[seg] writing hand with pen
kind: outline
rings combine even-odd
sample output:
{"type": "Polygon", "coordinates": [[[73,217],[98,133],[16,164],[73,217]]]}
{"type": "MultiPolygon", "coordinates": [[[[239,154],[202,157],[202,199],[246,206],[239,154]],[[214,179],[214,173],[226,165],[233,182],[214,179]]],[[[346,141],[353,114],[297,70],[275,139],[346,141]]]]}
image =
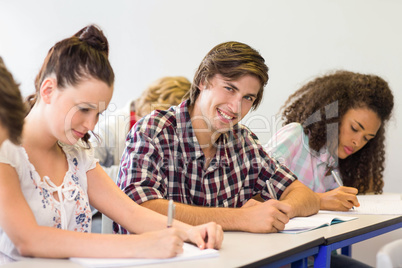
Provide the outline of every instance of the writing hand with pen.
{"type": "Polygon", "coordinates": [[[317,193],[321,201],[321,205],[320,209],[324,210],[341,211],[347,211],[355,207],[359,207],[360,205],[356,196],[359,191],[355,188],[351,187],[339,186],[338,188],[328,191],[324,193],[317,193]]]}
{"type": "MultiPolygon", "coordinates": [[[[220,249],[223,239],[224,234],[221,225],[211,222],[195,226],[189,225],[174,219],[175,213],[175,203],[170,199],[168,207],[167,228],[161,230],[146,232],[140,235],[126,236],[128,240],[131,239],[136,239],[141,242],[140,246],[134,251],[136,255],[131,257],[146,256],[149,258],[170,258],[182,253],[183,253],[183,246],[184,242],[192,243],[201,249],[205,249],[209,248],[220,249]]],[[[132,245],[127,247],[128,249],[132,250],[132,245]]],[[[148,209],[140,207],[142,209],[148,210],[148,209]]]]}
{"type": "Polygon", "coordinates": [[[331,173],[339,187],[324,193],[316,193],[320,198],[321,204],[320,209],[324,210],[341,211],[347,211],[355,207],[359,207],[360,205],[357,198],[358,191],[356,188],[343,186],[343,182],[338,174],[335,170],[332,170],[331,173]]]}
{"type": "Polygon", "coordinates": [[[284,229],[285,225],[289,220],[287,213],[291,211],[291,206],[285,203],[281,202],[277,200],[277,195],[274,188],[272,184],[267,179],[266,186],[271,199],[267,201],[260,202],[253,199],[248,200],[242,207],[243,210],[247,210],[247,214],[249,218],[253,219],[252,224],[249,224],[249,228],[247,231],[251,232],[260,233],[271,233],[280,231],[284,229]]]}
{"type": "MultiPolygon", "coordinates": [[[[223,232],[221,226],[211,222],[211,223],[204,224],[195,226],[186,231],[187,237],[183,240],[191,243],[196,244],[200,249],[213,248],[220,249],[223,239],[223,232]]],[[[174,200],[169,200],[168,208],[167,223],[167,228],[172,228],[176,210],[176,206],[173,201],[174,200]]]]}
{"type": "Polygon", "coordinates": [[[285,224],[289,222],[289,219],[298,216],[308,216],[317,213],[319,209],[319,198],[307,187],[297,180],[288,185],[282,193],[279,187],[275,188],[270,180],[266,180],[264,186],[265,188],[259,198],[256,196],[246,202],[241,209],[242,212],[239,221],[243,221],[248,223],[245,227],[245,231],[260,233],[269,233],[281,231],[285,228],[285,224]],[[256,201],[261,200],[262,202],[256,201]]]}
{"type": "Polygon", "coordinates": [[[271,199],[267,201],[261,202],[257,201],[251,198],[241,209],[243,210],[247,210],[247,218],[252,220],[245,230],[246,231],[256,233],[274,233],[283,230],[288,222],[290,218],[287,215],[292,209],[290,205],[275,199],[271,199]]]}

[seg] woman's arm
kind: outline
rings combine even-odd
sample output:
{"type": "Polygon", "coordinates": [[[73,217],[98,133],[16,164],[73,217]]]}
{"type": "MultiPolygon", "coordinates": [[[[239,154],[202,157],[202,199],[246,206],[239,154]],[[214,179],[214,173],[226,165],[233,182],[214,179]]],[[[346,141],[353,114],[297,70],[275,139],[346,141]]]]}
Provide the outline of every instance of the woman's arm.
{"type": "MultiPolygon", "coordinates": [[[[107,175],[98,163],[95,168],[87,172],[88,182],[88,192],[91,205],[121,225],[131,233],[141,233],[163,229],[167,227],[167,217],[139,205],[126,195],[107,175]]],[[[222,227],[214,223],[209,223],[194,227],[177,220],[172,223],[174,227],[185,230],[189,233],[189,240],[202,248],[206,247],[211,248],[220,248],[223,238],[222,227]],[[208,237],[208,244],[204,243],[205,238],[208,237]]]]}
{"type": "MultiPolygon", "coordinates": [[[[243,231],[257,233],[267,233],[278,232],[278,230],[283,230],[285,225],[290,219],[285,215],[292,208],[288,205],[275,200],[270,200],[262,203],[254,200],[254,202],[240,208],[212,207],[197,206],[179,203],[176,203],[176,217],[181,221],[196,225],[212,221],[216,222],[221,225],[225,231],[243,231]]],[[[168,206],[168,201],[164,199],[154,199],[143,203],[140,205],[166,215],[168,206]]]]}
{"type": "Polygon", "coordinates": [[[14,244],[21,255],[25,256],[59,258],[76,257],[137,257],[160,258],[172,257],[182,252],[182,248],[183,240],[188,239],[188,234],[181,229],[173,228],[141,235],[111,235],[74,232],[46,226],[39,226],[21,190],[18,176],[14,168],[7,164],[0,163],[0,225],[5,232],[14,244]]]}

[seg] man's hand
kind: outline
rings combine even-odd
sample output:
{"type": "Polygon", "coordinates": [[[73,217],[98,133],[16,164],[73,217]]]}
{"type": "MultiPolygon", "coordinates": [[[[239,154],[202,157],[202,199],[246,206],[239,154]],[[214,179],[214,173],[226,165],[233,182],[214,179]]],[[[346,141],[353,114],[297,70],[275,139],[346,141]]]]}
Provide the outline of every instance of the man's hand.
{"type": "Polygon", "coordinates": [[[255,200],[251,199],[240,209],[244,212],[243,216],[248,223],[244,231],[256,233],[271,233],[280,231],[284,229],[285,225],[289,221],[289,217],[287,215],[291,209],[290,205],[277,200],[272,199],[264,202],[259,202],[255,200]]]}

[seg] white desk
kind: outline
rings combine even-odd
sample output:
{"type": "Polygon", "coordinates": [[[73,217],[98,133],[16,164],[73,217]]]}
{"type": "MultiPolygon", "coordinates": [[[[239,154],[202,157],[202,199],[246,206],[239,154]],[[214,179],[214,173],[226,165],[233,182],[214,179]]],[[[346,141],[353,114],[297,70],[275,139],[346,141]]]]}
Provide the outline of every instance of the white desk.
{"type": "MultiPolygon", "coordinates": [[[[284,264],[304,258],[318,253],[319,245],[324,244],[324,238],[312,235],[308,232],[296,235],[290,234],[255,234],[240,232],[225,232],[225,236],[219,257],[161,264],[154,264],[140,267],[150,267],[148,268],[162,267],[186,268],[190,267],[194,268],[217,267],[238,267],[252,264],[263,265],[271,262],[271,267],[278,267],[284,264]]],[[[7,264],[0,267],[5,268],[20,268],[24,267],[37,268],[42,267],[46,268],[50,267],[65,268],[83,267],[68,260],[57,260],[35,258],[7,264]]]]}
{"type": "MultiPolygon", "coordinates": [[[[334,249],[344,247],[349,245],[402,227],[402,216],[388,215],[357,215],[358,219],[330,226],[299,234],[284,234],[280,233],[270,234],[255,234],[240,232],[225,232],[225,236],[222,248],[219,257],[207,259],[141,266],[150,268],[161,267],[190,268],[205,267],[244,267],[251,266],[278,267],[284,264],[300,260],[297,264],[302,267],[306,264],[304,258],[312,255],[316,255],[316,263],[329,263],[330,259],[330,252],[334,249]]],[[[1,268],[10,268],[31,267],[29,268],[43,267],[47,268],[54,267],[66,268],[83,267],[68,260],[33,259],[7,264],[1,268]]]]}

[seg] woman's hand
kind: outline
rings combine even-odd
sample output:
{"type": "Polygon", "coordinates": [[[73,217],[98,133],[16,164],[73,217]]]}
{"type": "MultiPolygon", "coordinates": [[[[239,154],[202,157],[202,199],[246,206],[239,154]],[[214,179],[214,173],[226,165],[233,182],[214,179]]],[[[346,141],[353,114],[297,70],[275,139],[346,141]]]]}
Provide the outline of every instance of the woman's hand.
{"type": "Polygon", "coordinates": [[[341,186],[333,190],[323,193],[316,193],[320,197],[321,205],[320,209],[322,210],[343,211],[347,211],[354,207],[354,206],[358,207],[360,205],[356,196],[358,192],[357,188],[341,186]]]}
{"type": "Polygon", "coordinates": [[[158,231],[144,233],[140,235],[134,235],[132,236],[140,239],[140,243],[137,239],[134,243],[142,245],[136,248],[142,249],[134,253],[136,254],[134,257],[147,258],[169,258],[174,257],[183,252],[183,242],[189,238],[187,232],[181,229],[173,228],[168,228],[158,231]]]}
{"type": "Polygon", "coordinates": [[[208,223],[192,227],[187,231],[188,237],[188,241],[196,245],[201,249],[210,248],[220,249],[223,239],[223,231],[220,225],[213,222],[208,223]]]}

